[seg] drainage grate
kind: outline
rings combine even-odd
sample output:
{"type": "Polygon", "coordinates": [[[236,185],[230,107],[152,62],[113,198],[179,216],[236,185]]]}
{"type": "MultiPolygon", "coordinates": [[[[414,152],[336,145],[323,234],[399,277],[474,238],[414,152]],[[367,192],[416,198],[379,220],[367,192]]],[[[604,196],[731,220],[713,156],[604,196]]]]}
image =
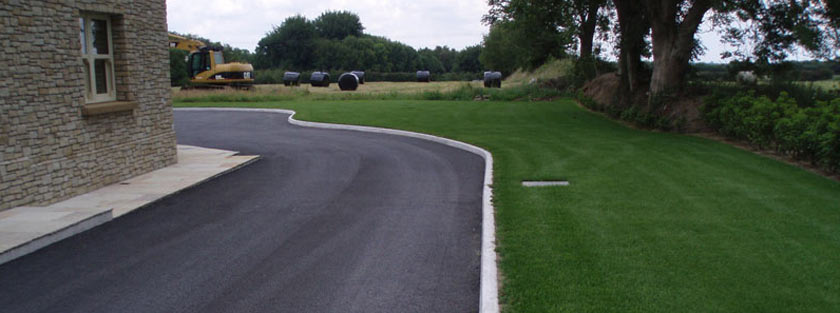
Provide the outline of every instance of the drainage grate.
{"type": "Polygon", "coordinates": [[[571,184],[567,181],[522,181],[522,185],[528,187],[533,187],[554,186],[568,186],[571,184]]]}

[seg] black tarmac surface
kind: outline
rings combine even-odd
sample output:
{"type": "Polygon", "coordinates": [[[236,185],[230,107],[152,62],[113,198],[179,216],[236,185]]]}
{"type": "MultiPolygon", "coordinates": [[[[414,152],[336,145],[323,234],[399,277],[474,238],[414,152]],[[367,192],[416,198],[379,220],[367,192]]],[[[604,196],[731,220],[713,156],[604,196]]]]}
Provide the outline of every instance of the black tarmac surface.
{"type": "Polygon", "coordinates": [[[178,143],[263,155],[260,161],[11,262],[0,265],[0,312],[376,312],[477,312],[479,295],[481,202],[484,161],[476,155],[439,144],[397,136],[296,127],[286,123],[287,115],[266,113],[200,112],[175,112],[178,143]]]}

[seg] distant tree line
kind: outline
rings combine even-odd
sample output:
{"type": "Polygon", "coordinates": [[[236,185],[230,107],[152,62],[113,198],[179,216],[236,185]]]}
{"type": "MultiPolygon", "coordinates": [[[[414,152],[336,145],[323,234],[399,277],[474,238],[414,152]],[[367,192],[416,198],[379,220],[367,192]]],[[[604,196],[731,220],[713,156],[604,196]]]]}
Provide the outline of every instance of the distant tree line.
{"type": "Polygon", "coordinates": [[[814,81],[829,80],[833,79],[835,75],[840,75],[840,63],[833,61],[820,61],[816,60],[804,61],[787,61],[765,64],[753,62],[745,60],[735,60],[727,64],[705,63],[693,63],[688,75],[690,80],[713,81],[735,81],[736,76],[739,72],[746,71],[751,72],[759,77],[768,79],[774,81],[814,81]]]}
{"type": "Polygon", "coordinates": [[[289,17],[259,41],[253,60],[255,67],[259,69],[269,69],[278,68],[298,71],[317,70],[361,70],[386,73],[393,72],[413,72],[419,70],[428,70],[434,73],[469,72],[478,72],[483,70],[478,58],[481,50],[479,44],[459,51],[446,46],[416,50],[408,45],[382,37],[366,34],[358,16],[352,12],[340,11],[327,11],[312,21],[300,15],[289,17]]]}
{"type": "MultiPolygon", "coordinates": [[[[409,80],[417,70],[427,70],[433,73],[434,79],[453,80],[477,79],[485,69],[479,59],[482,49],[481,45],[475,45],[458,50],[445,46],[417,49],[402,43],[385,38],[364,33],[364,28],[357,14],[345,11],[326,11],[312,21],[300,15],[288,17],[260,40],[254,53],[192,34],[178,34],[186,37],[203,41],[208,45],[222,48],[227,62],[242,62],[254,64],[258,83],[277,83],[278,73],[287,70],[302,72],[311,71],[334,71],[361,70],[377,74],[372,79],[388,79],[400,81],[409,80]]],[[[173,85],[180,85],[183,79],[179,65],[173,65],[173,85]]],[[[177,63],[177,57],[172,56],[173,64],[177,63]]]]}

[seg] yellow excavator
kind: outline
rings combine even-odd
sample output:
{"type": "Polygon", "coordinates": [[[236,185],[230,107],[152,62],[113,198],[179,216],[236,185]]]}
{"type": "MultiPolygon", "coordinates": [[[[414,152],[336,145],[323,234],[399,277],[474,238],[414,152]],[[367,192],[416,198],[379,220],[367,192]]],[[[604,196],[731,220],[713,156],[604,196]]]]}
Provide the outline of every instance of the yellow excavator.
{"type": "Polygon", "coordinates": [[[221,48],[206,46],[203,42],[170,33],[169,38],[170,48],[173,48],[190,52],[187,58],[187,66],[190,79],[190,84],[185,88],[199,88],[222,89],[227,87],[241,89],[251,89],[254,82],[253,66],[251,64],[235,62],[225,63],[221,48]]]}

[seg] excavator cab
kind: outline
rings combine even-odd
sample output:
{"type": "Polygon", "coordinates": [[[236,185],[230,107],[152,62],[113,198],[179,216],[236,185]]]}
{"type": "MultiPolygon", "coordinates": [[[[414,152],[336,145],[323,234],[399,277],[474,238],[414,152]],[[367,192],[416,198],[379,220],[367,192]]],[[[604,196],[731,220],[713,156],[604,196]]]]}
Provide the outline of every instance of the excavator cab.
{"type": "MultiPolygon", "coordinates": [[[[221,62],[211,60],[211,55],[210,51],[205,50],[193,53],[188,56],[189,71],[189,75],[192,80],[201,73],[212,69],[214,64],[223,64],[223,58],[221,62]]],[[[214,56],[216,60],[221,59],[221,51],[214,51],[213,55],[214,54],[218,55],[218,57],[214,56]]]]}

